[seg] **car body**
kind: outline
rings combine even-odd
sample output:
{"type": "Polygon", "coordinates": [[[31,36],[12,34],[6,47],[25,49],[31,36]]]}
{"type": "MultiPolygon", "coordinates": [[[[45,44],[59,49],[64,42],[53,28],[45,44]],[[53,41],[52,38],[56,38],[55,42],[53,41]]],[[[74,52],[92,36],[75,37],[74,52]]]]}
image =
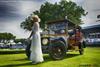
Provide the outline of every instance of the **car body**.
{"type": "MultiPolygon", "coordinates": [[[[69,34],[68,30],[74,29],[75,28],[75,24],[66,19],[62,19],[60,20],[48,21],[46,24],[46,28],[45,29],[41,35],[41,39],[42,49],[43,53],[45,53],[49,54],[51,58],[56,60],[63,59],[66,54],[66,52],[71,51],[79,51],[81,55],[82,53],[83,55],[84,50],[82,46],[82,43],[81,43],[77,41],[77,42],[76,44],[76,40],[72,39],[74,40],[70,43],[73,43],[75,41],[74,45],[70,46],[69,47],[69,42],[68,37],[69,39],[69,34]]],[[[29,45],[26,49],[26,54],[28,57],[29,59],[30,53],[29,55],[30,51],[28,51],[30,47],[29,45]]]]}

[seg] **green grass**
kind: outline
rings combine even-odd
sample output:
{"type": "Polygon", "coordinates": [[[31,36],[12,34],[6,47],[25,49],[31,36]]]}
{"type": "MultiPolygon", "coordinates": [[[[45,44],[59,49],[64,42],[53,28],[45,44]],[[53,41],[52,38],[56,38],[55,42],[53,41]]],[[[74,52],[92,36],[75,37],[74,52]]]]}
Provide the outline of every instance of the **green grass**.
{"type": "Polygon", "coordinates": [[[46,60],[42,63],[35,65],[31,64],[31,61],[28,60],[25,54],[25,53],[19,51],[19,54],[17,50],[17,54],[15,50],[7,50],[6,49],[7,53],[2,53],[3,51],[6,52],[4,50],[0,50],[1,54],[0,55],[0,67],[100,67],[100,47],[93,47],[89,48],[89,47],[85,49],[85,54],[83,55],[79,55],[79,53],[77,52],[68,52],[68,53],[64,59],[63,60],[59,60],[55,61],[50,58],[46,53],[44,56],[44,60],[46,60]]]}

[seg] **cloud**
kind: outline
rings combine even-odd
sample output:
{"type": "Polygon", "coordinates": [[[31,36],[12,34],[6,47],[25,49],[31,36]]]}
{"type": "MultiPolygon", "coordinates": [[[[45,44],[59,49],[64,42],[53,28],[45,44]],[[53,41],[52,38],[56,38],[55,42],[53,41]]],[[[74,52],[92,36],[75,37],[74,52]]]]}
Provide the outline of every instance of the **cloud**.
{"type": "Polygon", "coordinates": [[[90,10],[96,10],[100,9],[99,5],[100,7],[100,0],[85,0],[84,6],[86,10],[92,11],[90,10]]]}
{"type": "MultiPolygon", "coordinates": [[[[42,3],[45,3],[43,2],[48,1],[52,3],[58,2],[61,0],[0,0],[0,32],[10,32],[14,34],[16,36],[18,37],[16,38],[26,38],[28,37],[30,32],[26,32],[20,28],[20,23],[25,20],[26,17],[28,16],[34,11],[39,9],[42,3]]],[[[78,5],[83,6],[85,10],[89,12],[87,16],[82,18],[85,24],[81,25],[84,26],[85,26],[93,24],[99,24],[100,22],[95,22],[97,19],[96,18],[99,13],[100,15],[100,8],[97,6],[100,6],[100,0],[71,0],[77,3],[78,5]]]]}
{"type": "Polygon", "coordinates": [[[7,3],[8,2],[1,2],[0,0],[0,20],[13,18],[14,20],[14,17],[19,17],[19,15],[15,13],[12,12],[16,12],[18,9],[19,8],[15,7],[16,3],[15,2],[11,4],[11,2],[7,3]]]}
{"type": "Polygon", "coordinates": [[[51,3],[59,2],[61,0],[44,0],[51,3]]]}
{"type": "Polygon", "coordinates": [[[30,15],[33,11],[38,10],[40,7],[41,3],[44,3],[42,1],[38,0],[33,0],[35,1],[31,0],[25,0],[27,1],[23,0],[25,1],[20,0],[22,1],[18,1],[12,0],[13,1],[9,0],[10,1],[6,0],[7,1],[3,0],[0,0],[0,32],[10,32],[14,34],[16,36],[18,37],[16,38],[27,38],[29,34],[30,33],[26,32],[20,28],[20,23],[25,20],[26,17],[30,15]]]}
{"type": "Polygon", "coordinates": [[[16,36],[18,37],[16,38],[27,38],[29,35],[31,33],[20,28],[20,22],[21,20],[18,21],[16,22],[17,21],[13,21],[9,23],[8,22],[0,23],[0,32],[9,32],[16,36]]]}
{"type": "Polygon", "coordinates": [[[44,3],[42,1],[44,0],[39,1],[41,0],[33,0],[35,1],[31,0],[6,0],[2,1],[4,0],[0,1],[0,20],[2,20],[6,19],[8,21],[9,20],[13,20],[11,19],[15,20],[17,18],[24,18],[24,19],[34,11],[39,9],[41,4],[44,3]]]}
{"type": "Polygon", "coordinates": [[[100,4],[100,0],[84,0],[84,1],[83,5],[82,5],[85,10],[87,11],[85,12],[88,12],[87,16],[83,18],[84,23],[83,26],[89,26],[93,25],[100,24],[100,20],[99,22],[95,22],[99,19],[97,19],[97,15],[100,15],[100,6],[99,8],[100,4]]]}
{"type": "Polygon", "coordinates": [[[20,2],[20,6],[18,6],[19,8],[19,13],[25,16],[30,15],[33,11],[38,10],[39,10],[41,5],[43,2],[41,2],[33,1],[35,2],[31,1],[22,1],[24,2],[20,2]]]}

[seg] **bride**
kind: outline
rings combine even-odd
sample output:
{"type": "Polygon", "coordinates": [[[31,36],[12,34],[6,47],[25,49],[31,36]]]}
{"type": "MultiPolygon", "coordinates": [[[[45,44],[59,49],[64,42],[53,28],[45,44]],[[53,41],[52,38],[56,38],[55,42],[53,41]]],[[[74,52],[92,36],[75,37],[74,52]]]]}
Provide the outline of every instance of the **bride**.
{"type": "Polygon", "coordinates": [[[33,22],[32,31],[29,37],[30,39],[32,37],[31,45],[30,52],[31,50],[30,59],[32,62],[32,64],[36,64],[44,61],[42,53],[41,44],[40,30],[39,27],[40,18],[36,15],[35,14],[32,18],[33,22]]]}

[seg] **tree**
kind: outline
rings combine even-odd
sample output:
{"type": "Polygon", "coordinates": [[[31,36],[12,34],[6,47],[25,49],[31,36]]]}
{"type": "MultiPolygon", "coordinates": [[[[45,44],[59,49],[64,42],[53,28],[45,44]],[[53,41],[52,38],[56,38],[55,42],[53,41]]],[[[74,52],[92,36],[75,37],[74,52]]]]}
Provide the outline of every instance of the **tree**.
{"type": "Polygon", "coordinates": [[[15,39],[14,42],[16,43],[20,43],[18,42],[24,43],[26,39],[15,39]]]}
{"type": "Polygon", "coordinates": [[[20,26],[22,26],[20,27],[26,30],[31,30],[31,25],[32,27],[31,21],[32,23],[31,19],[31,15],[34,14],[39,15],[39,16],[41,19],[40,25],[43,29],[45,27],[45,23],[48,21],[53,20],[62,19],[66,18],[64,17],[67,16],[68,20],[72,21],[74,23],[79,24],[83,21],[81,21],[81,16],[85,16],[86,15],[84,9],[81,7],[76,5],[78,4],[75,3],[70,1],[62,0],[58,3],[52,4],[53,3],[45,2],[45,3],[41,5],[40,10],[37,10],[35,11],[27,18],[26,19],[24,22],[22,22],[20,26]]]}
{"type": "Polygon", "coordinates": [[[2,42],[7,43],[12,39],[15,39],[17,37],[10,33],[0,33],[0,41],[4,41],[2,42]]]}

